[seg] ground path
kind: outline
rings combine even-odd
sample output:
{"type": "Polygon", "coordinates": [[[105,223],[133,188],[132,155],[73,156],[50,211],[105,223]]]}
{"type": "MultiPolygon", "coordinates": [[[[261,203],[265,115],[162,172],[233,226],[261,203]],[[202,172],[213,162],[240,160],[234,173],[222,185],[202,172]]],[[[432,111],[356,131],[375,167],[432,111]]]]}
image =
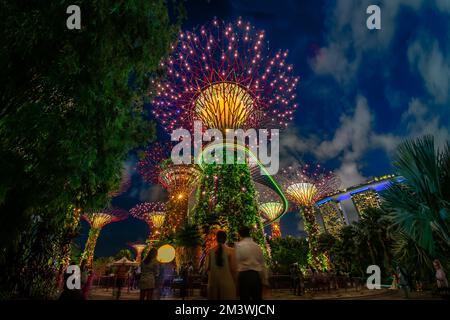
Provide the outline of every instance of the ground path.
{"type": "MultiPolygon", "coordinates": [[[[390,289],[372,290],[364,289],[357,291],[354,289],[347,289],[349,290],[340,289],[340,290],[328,292],[308,292],[302,296],[293,295],[290,290],[272,290],[268,299],[279,300],[401,300],[405,299],[403,292],[399,290],[388,290],[390,289]]],[[[97,288],[93,288],[89,299],[94,300],[113,300],[113,293],[112,289],[97,288]]],[[[414,300],[417,299],[421,300],[438,299],[432,296],[430,292],[411,292],[409,300],[410,299],[414,300]]],[[[122,294],[120,300],[139,300],[139,290],[133,290],[129,292],[125,289],[122,294]]],[[[205,300],[205,298],[200,296],[199,291],[195,290],[193,296],[188,297],[187,300],[205,300]]],[[[180,300],[180,297],[173,293],[160,299],[162,300],[180,300]]]]}

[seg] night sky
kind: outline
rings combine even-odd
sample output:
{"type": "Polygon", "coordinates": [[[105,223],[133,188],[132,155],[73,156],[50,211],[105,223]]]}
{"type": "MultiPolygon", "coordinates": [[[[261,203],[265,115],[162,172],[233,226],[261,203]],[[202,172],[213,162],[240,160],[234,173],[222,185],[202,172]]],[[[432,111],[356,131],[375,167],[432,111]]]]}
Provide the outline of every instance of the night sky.
{"type": "MultiPolygon", "coordinates": [[[[371,0],[305,1],[260,0],[250,1],[192,1],[186,2],[187,16],[183,29],[189,29],[207,23],[214,17],[229,21],[233,21],[240,17],[254,25],[256,29],[264,29],[272,49],[289,49],[288,63],[294,65],[294,73],[300,77],[297,93],[298,108],[294,120],[287,130],[280,132],[281,164],[286,165],[299,159],[309,162],[320,162],[337,173],[346,187],[392,172],[390,161],[395,147],[404,139],[433,133],[441,146],[450,136],[450,0],[395,0],[375,1],[371,0]],[[366,26],[366,7],[374,3],[381,7],[381,30],[368,30],[366,26]]],[[[115,255],[121,248],[127,248],[127,242],[146,240],[148,231],[145,223],[130,217],[126,220],[106,226],[99,237],[96,249],[96,256],[115,255]]],[[[141,201],[164,200],[165,192],[161,187],[146,185],[134,171],[130,191],[112,200],[114,205],[128,210],[141,201]]],[[[302,224],[297,214],[293,212],[284,216],[281,222],[283,234],[301,235],[302,224]]],[[[77,241],[82,249],[88,233],[87,223],[83,222],[82,234],[77,241]]],[[[133,170],[137,158],[131,153],[127,166],[133,170]]],[[[158,139],[169,139],[159,126],[158,139]]]]}

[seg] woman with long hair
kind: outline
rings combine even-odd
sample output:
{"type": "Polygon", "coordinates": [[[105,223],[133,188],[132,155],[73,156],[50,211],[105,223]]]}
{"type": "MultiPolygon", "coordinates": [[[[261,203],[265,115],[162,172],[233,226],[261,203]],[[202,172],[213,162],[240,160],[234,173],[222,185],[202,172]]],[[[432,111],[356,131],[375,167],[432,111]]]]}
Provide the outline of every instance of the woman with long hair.
{"type": "Polygon", "coordinates": [[[156,258],[157,254],[157,250],[154,248],[152,248],[143,260],[141,264],[141,273],[139,282],[140,294],[140,300],[152,300],[153,296],[154,289],[157,288],[157,279],[159,275],[159,264],[156,258]]]}
{"type": "Polygon", "coordinates": [[[209,251],[206,264],[208,273],[208,299],[213,300],[230,300],[236,298],[236,263],[234,250],[226,245],[227,234],[223,231],[218,231],[216,235],[217,241],[217,245],[209,251]]]}

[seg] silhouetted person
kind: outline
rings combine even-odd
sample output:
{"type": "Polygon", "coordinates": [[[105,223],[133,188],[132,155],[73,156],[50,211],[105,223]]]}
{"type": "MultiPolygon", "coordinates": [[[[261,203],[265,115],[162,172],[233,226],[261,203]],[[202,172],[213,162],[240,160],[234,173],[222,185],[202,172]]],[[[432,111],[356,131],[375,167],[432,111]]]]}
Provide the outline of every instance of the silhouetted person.
{"type": "Polygon", "coordinates": [[[120,298],[122,289],[125,284],[128,277],[128,273],[129,267],[128,267],[124,264],[120,265],[119,265],[116,270],[116,299],[119,300],[120,298]]]}
{"type": "Polygon", "coordinates": [[[140,300],[152,300],[154,290],[158,288],[159,264],[156,258],[157,254],[157,250],[153,247],[148,253],[144,259],[141,264],[141,272],[139,284],[140,292],[140,300]]]}
{"type": "Polygon", "coordinates": [[[230,300],[236,298],[236,287],[235,283],[236,279],[236,268],[235,251],[225,244],[227,237],[226,233],[223,231],[218,231],[216,236],[217,238],[217,245],[208,252],[207,260],[206,264],[208,273],[208,299],[213,300],[230,300]]]}
{"type": "Polygon", "coordinates": [[[242,240],[235,245],[237,265],[239,294],[241,300],[262,300],[262,290],[263,283],[267,283],[267,270],[266,270],[264,258],[262,250],[259,245],[252,240],[250,236],[250,229],[247,227],[243,227],[238,231],[242,240]]]}

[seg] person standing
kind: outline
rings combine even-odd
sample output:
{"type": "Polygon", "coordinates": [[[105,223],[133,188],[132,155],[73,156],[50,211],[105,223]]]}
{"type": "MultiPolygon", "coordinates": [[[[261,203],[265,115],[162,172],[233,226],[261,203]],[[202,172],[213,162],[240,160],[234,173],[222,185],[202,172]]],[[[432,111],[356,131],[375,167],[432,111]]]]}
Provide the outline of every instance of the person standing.
{"type": "Polygon", "coordinates": [[[213,300],[231,300],[236,298],[236,265],[234,249],[230,248],[225,244],[227,237],[226,233],[223,231],[218,231],[216,236],[217,238],[217,245],[208,252],[207,260],[206,263],[208,275],[208,282],[207,291],[208,299],[213,300]]]}
{"type": "Polygon", "coordinates": [[[159,267],[158,263],[156,259],[157,254],[157,250],[153,247],[148,253],[145,258],[142,262],[141,267],[141,272],[139,284],[140,292],[140,300],[152,300],[153,296],[154,289],[157,288],[157,279],[159,275],[159,267]]]}
{"type": "Polygon", "coordinates": [[[436,272],[435,276],[437,285],[438,291],[441,291],[449,287],[447,278],[444,270],[439,260],[435,259],[433,262],[433,267],[435,268],[436,272]]]}
{"type": "Polygon", "coordinates": [[[116,285],[116,300],[119,300],[121,296],[122,290],[128,278],[129,268],[126,264],[119,264],[116,270],[116,279],[115,277],[116,285]]]}
{"type": "Polygon", "coordinates": [[[236,254],[238,277],[239,296],[241,300],[262,300],[263,284],[268,285],[266,268],[262,250],[259,245],[254,242],[250,236],[250,228],[244,226],[238,232],[242,240],[235,245],[236,254]]]}

